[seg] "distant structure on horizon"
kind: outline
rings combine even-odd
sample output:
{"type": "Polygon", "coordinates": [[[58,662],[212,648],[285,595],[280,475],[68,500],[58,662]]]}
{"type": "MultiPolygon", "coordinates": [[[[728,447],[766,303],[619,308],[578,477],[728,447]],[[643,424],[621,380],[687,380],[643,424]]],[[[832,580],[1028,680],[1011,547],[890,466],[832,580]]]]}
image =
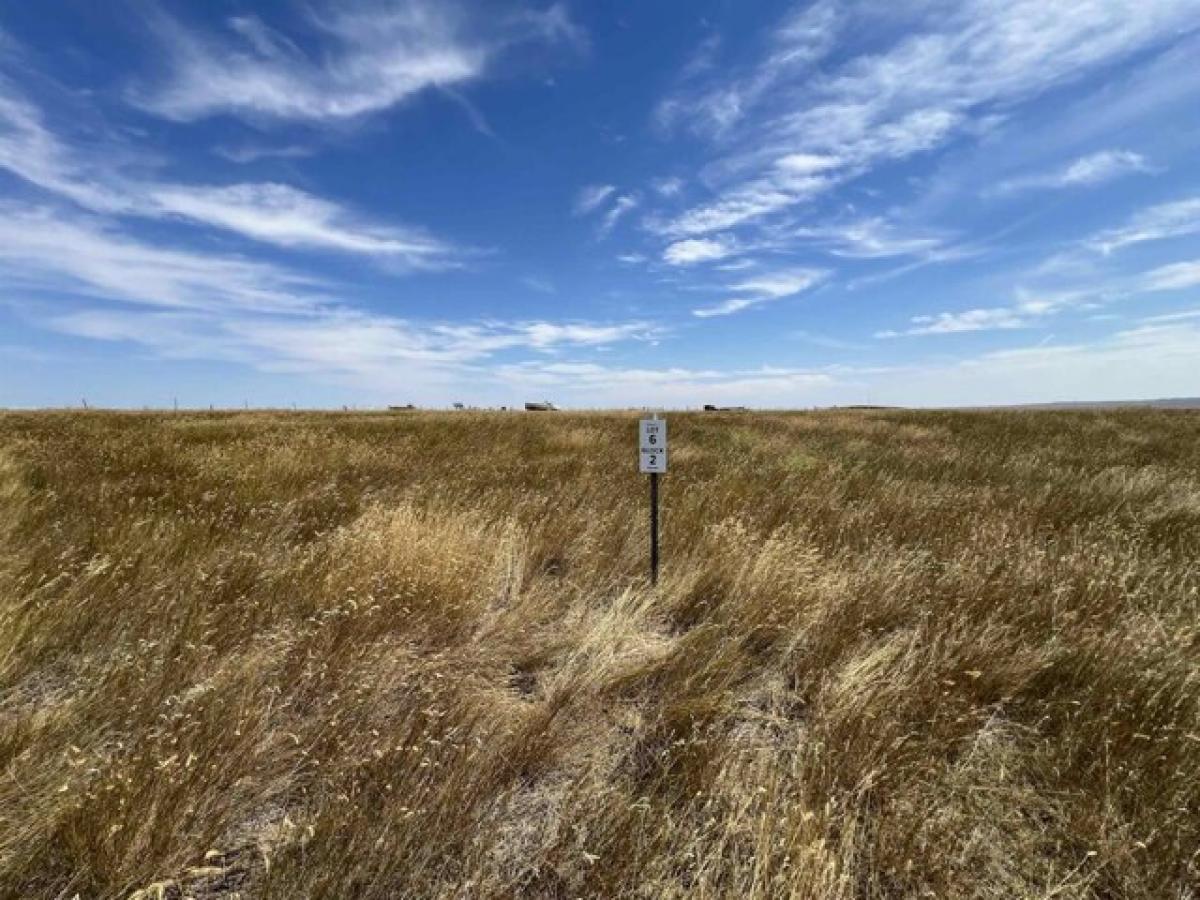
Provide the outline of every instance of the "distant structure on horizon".
{"type": "Polygon", "coordinates": [[[704,411],[737,412],[743,412],[748,411],[748,407],[744,406],[718,406],[711,404],[704,404],[703,409],[704,411]]]}
{"type": "Polygon", "coordinates": [[[525,411],[557,411],[558,407],[549,400],[537,401],[526,402],[524,405],[525,411]]]}

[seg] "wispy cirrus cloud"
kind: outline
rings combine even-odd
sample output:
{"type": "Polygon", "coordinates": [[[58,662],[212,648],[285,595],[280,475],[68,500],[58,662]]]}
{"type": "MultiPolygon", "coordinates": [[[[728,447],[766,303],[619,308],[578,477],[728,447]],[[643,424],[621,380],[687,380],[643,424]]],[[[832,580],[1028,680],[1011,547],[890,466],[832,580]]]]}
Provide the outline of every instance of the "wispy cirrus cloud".
{"type": "Polygon", "coordinates": [[[137,344],[165,358],[238,361],[263,371],[296,373],[321,378],[347,378],[364,387],[409,387],[433,379],[465,385],[480,376],[477,367],[508,351],[531,351],[541,354],[646,339],[656,331],[643,323],[596,324],[531,321],[446,325],[414,321],[337,306],[315,310],[310,315],[285,317],[256,314],[216,316],[193,310],[141,310],[93,308],[52,315],[42,323],[54,331],[99,340],[137,344]]]}
{"type": "Polygon", "coordinates": [[[1144,286],[1140,278],[1127,278],[1053,289],[1018,286],[1013,291],[1015,301],[1008,305],[937,312],[911,317],[905,328],[878,330],[873,336],[880,339],[1031,328],[1069,310],[1091,308],[1114,299],[1144,291],[1144,286]]]}
{"type": "Polygon", "coordinates": [[[1000,195],[1039,189],[1059,189],[1096,185],[1129,175],[1154,173],[1155,169],[1141,154],[1125,150],[1105,150],[1082,157],[1052,172],[1029,175],[1007,180],[995,187],[990,193],[1000,195]]]}
{"type": "Polygon", "coordinates": [[[260,370],[346,380],[360,386],[406,388],[430,379],[464,384],[479,376],[469,368],[508,355],[546,354],[659,339],[662,327],[642,320],[603,321],[521,318],[450,322],[407,318],[361,309],[348,299],[348,288],[283,265],[171,245],[158,238],[139,237],[100,217],[9,201],[0,202],[0,280],[29,299],[12,303],[32,323],[65,334],[136,345],[164,358],[239,362],[260,370]]]}
{"type": "Polygon", "coordinates": [[[375,225],[361,220],[339,205],[283,184],[251,183],[218,188],[175,185],[156,186],[148,189],[142,210],[146,214],[187,219],[193,222],[231,231],[252,239],[285,247],[302,247],[401,259],[414,268],[445,268],[455,264],[457,248],[414,230],[375,225]]]}
{"type": "Polygon", "coordinates": [[[730,79],[708,80],[703,78],[717,70],[716,54],[720,49],[720,41],[714,36],[707,37],[681,73],[681,85],[658,104],[655,113],[658,124],[668,129],[681,126],[711,137],[719,137],[757,110],[758,106],[770,97],[772,89],[791,78],[798,78],[833,49],[846,18],[837,5],[829,0],[821,0],[810,5],[801,6],[785,15],[767,37],[762,58],[749,68],[730,79]]]}
{"type": "Polygon", "coordinates": [[[317,280],[278,266],[231,255],[193,251],[135,238],[104,220],[91,215],[67,215],[50,208],[5,201],[0,206],[0,271],[9,285],[82,294],[105,299],[167,308],[214,311],[221,310],[296,313],[312,310],[321,304],[321,284],[317,280]]]}
{"type": "Polygon", "coordinates": [[[43,293],[74,298],[88,304],[81,310],[44,316],[45,323],[57,330],[97,339],[131,341],[174,357],[248,360],[259,367],[308,364],[315,371],[340,359],[344,369],[381,367],[406,361],[446,365],[487,358],[502,351],[550,352],[559,348],[598,347],[626,341],[648,340],[662,334],[659,327],[641,320],[618,322],[520,320],[487,320],[464,323],[419,322],[360,310],[345,299],[345,288],[285,266],[227,254],[171,246],[158,239],[140,238],[99,217],[88,214],[68,214],[47,207],[0,201],[0,276],[6,284],[34,296],[43,293]]]}
{"type": "Polygon", "coordinates": [[[40,188],[96,213],[152,219],[183,219],[277,246],[359,254],[385,259],[411,269],[438,269],[456,267],[468,252],[416,229],[374,223],[341,205],[286,185],[273,183],[241,183],[218,187],[165,182],[129,162],[115,166],[112,160],[124,157],[121,146],[85,150],[62,140],[48,127],[40,110],[23,98],[13,85],[0,80],[0,167],[40,188]]]}
{"type": "Polygon", "coordinates": [[[962,333],[967,332],[1028,327],[1028,320],[1016,310],[1008,307],[970,309],[954,312],[943,312],[932,315],[921,315],[910,318],[911,326],[901,331],[887,330],[875,333],[876,338],[962,333]]]}
{"type": "Polygon", "coordinates": [[[1155,205],[1135,213],[1124,226],[1099,233],[1087,241],[1088,245],[1106,255],[1125,247],[1141,243],[1163,240],[1200,233],[1200,196],[1155,205]]]}
{"type": "Polygon", "coordinates": [[[757,368],[623,367],[571,360],[533,361],[498,367],[493,376],[504,384],[586,405],[628,405],[633,395],[639,403],[689,407],[704,402],[786,408],[871,401],[890,404],[954,405],[1047,402],[1069,399],[1101,400],[1178,395],[1183,397],[1195,388],[1195,360],[1200,353],[1200,328],[1186,320],[1167,323],[1147,323],[1090,340],[1066,343],[1047,341],[927,364],[835,365],[808,368],[765,365],[757,368]]]}
{"type": "Polygon", "coordinates": [[[585,186],[578,191],[573,207],[575,215],[586,215],[592,213],[607,201],[617,190],[616,186],[609,184],[596,184],[585,186]]]}
{"type": "Polygon", "coordinates": [[[76,152],[58,139],[46,125],[41,110],[24,98],[18,88],[0,75],[0,167],[37,187],[65,197],[90,209],[106,211],[122,211],[129,206],[129,200],[108,184],[117,176],[110,168],[111,162],[107,155],[92,174],[84,174],[76,152]]]}
{"type": "Polygon", "coordinates": [[[1147,291],[1168,291],[1183,290],[1200,286],[1200,260],[1195,260],[1170,264],[1145,273],[1142,279],[1142,288],[1147,291]]]}
{"type": "Polygon", "coordinates": [[[713,305],[693,309],[692,314],[698,318],[710,318],[731,315],[775,298],[765,297],[748,297],[734,297],[713,305]]]}
{"type": "Polygon", "coordinates": [[[621,193],[615,185],[607,184],[592,184],[585,186],[578,191],[573,206],[573,213],[577,216],[591,216],[599,213],[599,223],[597,227],[597,235],[601,238],[607,237],[621,220],[641,204],[642,196],[637,192],[621,193]]]}
{"type": "MultiPolygon", "coordinates": [[[[684,111],[707,123],[718,153],[708,170],[721,183],[716,196],[664,222],[663,234],[676,239],[747,226],[789,210],[879,166],[937,149],[979,127],[987,118],[1046,91],[1197,28],[1198,0],[1119,0],[1110,3],[1044,4],[1037,0],[972,0],[948,8],[937,3],[912,14],[914,27],[891,43],[815,73],[810,63],[823,54],[832,34],[852,34],[856,22],[870,23],[872,4],[852,3],[831,11],[815,5],[806,26],[780,25],[770,37],[765,52],[751,71],[727,83],[717,82],[690,103],[670,99],[659,117],[671,124],[689,120],[684,111]],[[820,168],[797,168],[783,163],[790,158],[820,160],[820,168]]],[[[1084,162],[1062,176],[1081,183],[1121,164],[1116,158],[1084,162]]]]}
{"type": "Polygon", "coordinates": [[[626,194],[616,198],[612,204],[604,214],[599,225],[598,232],[601,237],[607,236],[616,226],[620,220],[639,206],[641,201],[640,195],[634,194],[626,194]]]}
{"type": "MultiPolygon", "coordinates": [[[[776,163],[766,174],[725,191],[718,200],[690,208],[656,227],[664,237],[675,238],[697,237],[735,228],[787,209],[828,189],[833,183],[831,177],[818,171],[804,171],[785,164],[786,157],[776,163]]],[[[831,162],[828,168],[836,168],[836,163],[831,162]]]]}
{"type": "Polygon", "coordinates": [[[545,355],[509,363],[480,355],[454,338],[432,338],[412,323],[351,314],[281,327],[279,322],[249,320],[227,329],[180,311],[129,317],[80,313],[60,317],[55,328],[101,340],[133,341],[159,355],[243,362],[269,372],[293,373],[354,386],[360,398],[436,399],[464,395],[483,402],[547,395],[569,404],[606,407],[637,405],[695,406],[703,402],[789,408],[865,401],[900,404],[949,405],[1114,399],[1187,394],[1195,384],[1195,360],[1200,353],[1200,332],[1192,311],[1163,321],[1148,321],[1087,342],[1046,341],[927,364],[721,367],[614,365],[568,356],[545,355]]]}
{"type": "Polygon", "coordinates": [[[519,7],[500,7],[485,16],[473,16],[456,3],[405,0],[395,3],[365,2],[311,6],[302,34],[286,34],[252,14],[227,19],[225,34],[203,34],[161,14],[152,19],[171,69],[166,78],[131,89],[128,97],[143,109],[172,120],[191,121],[222,113],[248,118],[313,122],[346,120],[385,110],[432,89],[454,89],[480,79],[504,52],[517,45],[581,45],[587,40],[561,4],[540,11],[519,7]]]}
{"type": "Polygon", "coordinates": [[[670,265],[679,266],[687,266],[724,259],[738,252],[738,245],[727,237],[719,235],[711,238],[689,239],[675,242],[667,246],[663,253],[663,260],[670,265]]]}
{"type": "Polygon", "coordinates": [[[874,337],[879,338],[952,334],[968,332],[991,331],[1033,327],[1050,318],[1071,310],[1090,309],[1116,300],[1155,293],[1187,290],[1200,286],[1200,260],[1186,260],[1158,267],[1147,271],[1124,274],[1097,274],[1091,282],[1054,290],[1035,290],[1019,287],[1015,290],[1016,300],[1012,305],[941,312],[912,317],[905,328],[876,331],[874,337]]]}
{"type": "Polygon", "coordinates": [[[692,314],[699,318],[709,318],[730,315],[758,305],[791,297],[811,289],[828,277],[828,271],[813,269],[791,269],[768,272],[748,278],[728,286],[727,290],[734,296],[718,304],[693,309],[692,314]]]}
{"type": "Polygon", "coordinates": [[[740,403],[796,406],[801,398],[811,397],[814,390],[834,388],[843,372],[836,367],[814,368],[763,366],[755,368],[714,369],[683,366],[658,368],[637,366],[619,367],[579,361],[565,360],[552,362],[533,361],[496,367],[494,378],[519,390],[563,394],[578,403],[601,406],[628,405],[630,395],[638,397],[640,402],[651,402],[680,406],[695,406],[701,402],[740,403]]]}
{"type": "Polygon", "coordinates": [[[525,322],[498,322],[489,320],[478,324],[456,325],[436,325],[430,328],[431,333],[452,342],[464,351],[482,355],[489,355],[498,351],[516,348],[549,351],[564,346],[582,347],[601,346],[632,340],[649,340],[660,334],[660,330],[648,322],[640,321],[613,323],[529,321],[525,322]]]}
{"type": "Polygon", "coordinates": [[[219,145],[213,148],[213,152],[224,159],[241,164],[248,164],[268,159],[303,159],[313,156],[318,151],[315,147],[296,144],[289,144],[274,146],[264,144],[245,143],[232,145],[219,145]]]}
{"type": "Polygon", "coordinates": [[[673,176],[652,179],[651,186],[655,193],[662,197],[667,198],[675,197],[681,193],[684,187],[685,183],[682,178],[673,176]]]}
{"type": "Polygon", "coordinates": [[[906,232],[895,224],[880,217],[872,217],[847,222],[827,224],[815,227],[801,227],[793,232],[794,236],[805,239],[810,239],[827,249],[832,255],[853,259],[877,259],[901,256],[923,256],[944,247],[946,238],[936,235],[906,232]]]}

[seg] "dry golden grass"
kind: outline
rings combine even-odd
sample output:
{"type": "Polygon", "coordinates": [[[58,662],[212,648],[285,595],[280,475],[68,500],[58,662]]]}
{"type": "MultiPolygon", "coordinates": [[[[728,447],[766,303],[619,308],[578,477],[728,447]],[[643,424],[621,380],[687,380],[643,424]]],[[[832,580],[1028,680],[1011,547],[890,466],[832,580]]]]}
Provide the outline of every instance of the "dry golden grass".
{"type": "Polygon", "coordinates": [[[663,482],[665,574],[657,592],[646,585],[646,479],[636,474],[634,415],[7,414],[0,417],[0,897],[265,897],[1196,898],[1200,882],[1200,416],[1183,412],[1138,412],[851,413],[671,416],[673,469],[663,482]]]}

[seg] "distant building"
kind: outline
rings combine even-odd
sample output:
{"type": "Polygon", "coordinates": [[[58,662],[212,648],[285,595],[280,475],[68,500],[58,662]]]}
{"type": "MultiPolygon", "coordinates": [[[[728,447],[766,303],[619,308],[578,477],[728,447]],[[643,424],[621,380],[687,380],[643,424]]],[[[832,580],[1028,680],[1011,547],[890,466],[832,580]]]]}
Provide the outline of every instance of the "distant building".
{"type": "Polygon", "coordinates": [[[526,402],[524,406],[526,411],[555,411],[559,408],[548,400],[540,401],[526,402]]]}

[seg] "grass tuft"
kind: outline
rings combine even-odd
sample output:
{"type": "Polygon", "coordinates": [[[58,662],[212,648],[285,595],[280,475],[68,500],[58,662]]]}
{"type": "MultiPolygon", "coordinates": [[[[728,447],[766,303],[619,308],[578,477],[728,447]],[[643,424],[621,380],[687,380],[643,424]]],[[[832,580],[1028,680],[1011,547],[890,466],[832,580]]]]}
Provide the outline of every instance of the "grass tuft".
{"type": "Polygon", "coordinates": [[[0,416],[0,896],[106,898],[531,897],[778,898],[1007,897],[1185,898],[1200,892],[1200,418],[1185,411],[852,413],[672,415],[672,472],[663,480],[664,574],[657,590],[646,583],[646,482],[636,474],[634,415],[8,413],[0,416]]]}

